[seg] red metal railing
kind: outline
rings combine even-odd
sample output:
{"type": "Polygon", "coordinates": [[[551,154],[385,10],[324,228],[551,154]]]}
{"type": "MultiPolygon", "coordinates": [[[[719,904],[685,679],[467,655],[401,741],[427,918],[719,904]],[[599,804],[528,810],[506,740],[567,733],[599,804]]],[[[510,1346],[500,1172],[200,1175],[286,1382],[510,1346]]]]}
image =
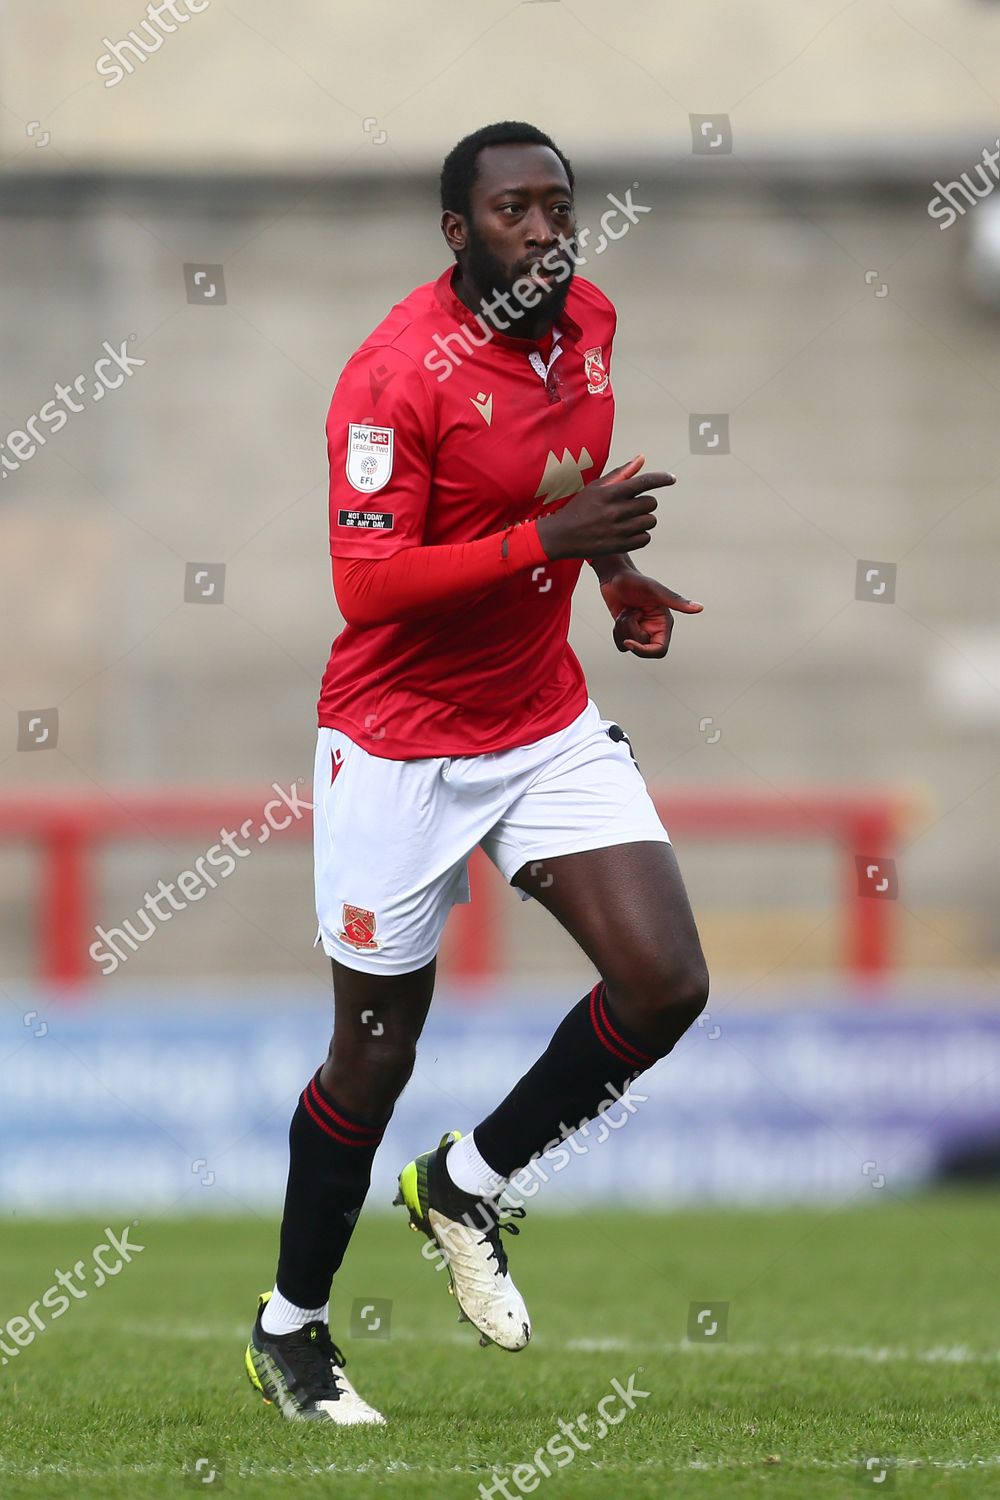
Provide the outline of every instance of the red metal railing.
{"type": "MultiPolygon", "coordinates": [[[[223,828],[239,830],[249,817],[256,824],[272,792],[223,790],[116,790],[113,794],[71,793],[0,796],[0,839],[28,841],[42,853],[38,899],[40,978],[70,988],[97,974],[88,963],[88,948],[93,938],[93,855],[103,843],[195,836],[213,843],[223,828]]],[[[885,862],[893,859],[909,804],[893,794],[791,790],[786,794],[775,792],[675,789],[660,791],[650,788],[671,837],[695,836],[722,839],[824,840],[837,846],[845,871],[841,893],[843,966],[854,978],[871,979],[885,974],[894,962],[895,901],[860,891],[856,860],[862,856],[885,862]]],[[[478,848],[469,862],[474,904],[454,908],[444,954],[446,968],[455,978],[478,979],[497,973],[502,967],[499,906],[501,879],[478,848]]],[[[275,838],[310,836],[311,818],[293,819],[275,838]]]]}

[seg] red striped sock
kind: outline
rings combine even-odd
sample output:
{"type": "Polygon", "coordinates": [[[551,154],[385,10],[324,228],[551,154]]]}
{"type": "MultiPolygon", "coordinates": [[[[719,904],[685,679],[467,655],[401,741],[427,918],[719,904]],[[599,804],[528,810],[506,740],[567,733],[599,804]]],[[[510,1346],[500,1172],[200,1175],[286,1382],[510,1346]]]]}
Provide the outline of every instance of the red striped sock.
{"type": "Polygon", "coordinates": [[[659,1059],[657,1055],[640,1046],[612,1012],[603,979],[563,1019],[544,1053],[496,1109],[474,1130],[475,1145],[490,1167],[508,1178],[535,1156],[595,1116],[601,1103],[615,1099],[635,1077],[659,1059]]]}
{"type": "Polygon", "coordinates": [[[377,1148],[386,1126],[374,1127],[362,1123],[334,1105],[332,1098],[324,1090],[320,1081],[321,1068],[308,1083],[301,1097],[301,1103],[315,1124],[328,1135],[342,1145],[377,1148]]]}
{"type": "Polygon", "coordinates": [[[286,1299],[300,1307],[315,1308],[327,1303],[333,1276],[340,1266],[369,1187],[373,1160],[387,1123],[374,1124],[351,1114],[324,1090],[318,1070],[302,1093],[289,1130],[290,1158],[275,1284],[286,1299]]]}

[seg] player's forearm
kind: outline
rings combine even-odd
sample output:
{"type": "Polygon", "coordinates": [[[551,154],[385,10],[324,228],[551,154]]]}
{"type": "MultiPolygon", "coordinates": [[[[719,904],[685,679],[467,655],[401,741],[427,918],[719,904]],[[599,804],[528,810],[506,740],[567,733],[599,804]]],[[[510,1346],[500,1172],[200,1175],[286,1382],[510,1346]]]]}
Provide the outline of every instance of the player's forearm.
{"type": "Polygon", "coordinates": [[[619,553],[600,556],[588,560],[596,574],[601,584],[618,572],[625,570],[637,571],[628,553],[619,553]]]}
{"type": "Polygon", "coordinates": [[[442,612],[502,580],[548,561],[533,520],[466,544],[406,548],[385,559],[333,558],[334,589],[340,609],[349,625],[363,627],[399,623],[442,612]]]}

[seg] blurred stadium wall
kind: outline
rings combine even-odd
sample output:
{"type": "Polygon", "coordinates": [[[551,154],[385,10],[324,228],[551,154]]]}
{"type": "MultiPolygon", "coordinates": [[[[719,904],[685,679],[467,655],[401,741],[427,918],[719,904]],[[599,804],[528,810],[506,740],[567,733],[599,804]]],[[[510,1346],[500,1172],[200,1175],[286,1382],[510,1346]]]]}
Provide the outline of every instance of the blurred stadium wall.
{"type": "MultiPolygon", "coordinates": [[[[909,972],[954,970],[991,984],[997,960],[1000,638],[996,617],[1000,256],[993,202],[986,197],[947,230],[926,211],[940,185],[971,171],[996,134],[1000,21],[995,6],[969,3],[672,5],[549,0],[471,6],[220,2],[143,29],[144,7],[118,0],[83,7],[8,0],[0,12],[2,419],[8,433],[101,356],[104,341],[146,362],[3,480],[0,504],[7,658],[4,716],[6,791],[24,799],[66,787],[106,800],[122,787],[268,786],[310,776],[315,697],[330,642],[340,626],[327,560],[323,419],[341,364],[393,302],[448,263],[436,221],[435,175],[443,154],[459,135],[493,118],[528,117],[556,136],[578,168],[580,223],[596,225],[611,192],[652,208],[586,269],[617,303],[615,460],[639,450],[679,474],[643,566],[708,606],[701,619],[679,622],[668,662],[648,665],[616,654],[595,582],[585,570],[576,598],[573,641],[603,712],[627,726],[647,778],[669,800],[687,787],[747,788],[794,799],[801,788],[879,788],[912,800],[898,859],[898,955],[909,972]],[[226,565],[221,608],[184,602],[188,565],[226,565]],[[58,709],[55,747],[18,752],[19,712],[58,709]],[[713,419],[723,441],[701,452],[691,417],[713,419]],[[859,562],[895,589],[866,597],[859,562]]],[[[845,851],[765,839],[707,843],[677,839],[714,971],[744,977],[766,1001],[774,977],[837,963],[845,851]]],[[[274,838],[212,899],[190,907],[105,984],[199,975],[324,977],[313,939],[308,846],[274,838]]],[[[114,925],[206,845],[159,834],[143,845],[110,845],[99,860],[92,920],[114,925]]],[[[589,968],[540,910],[501,893],[506,972],[575,983],[589,968]]],[[[0,885],[0,930],[11,976],[31,977],[38,934],[37,850],[5,840],[0,885]]]]}

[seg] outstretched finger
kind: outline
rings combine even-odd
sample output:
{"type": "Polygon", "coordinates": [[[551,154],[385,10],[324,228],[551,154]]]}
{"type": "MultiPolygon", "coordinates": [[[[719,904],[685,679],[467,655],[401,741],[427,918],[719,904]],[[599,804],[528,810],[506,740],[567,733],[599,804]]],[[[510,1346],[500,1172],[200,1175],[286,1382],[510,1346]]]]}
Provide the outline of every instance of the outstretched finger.
{"type": "Polygon", "coordinates": [[[663,585],[663,593],[666,597],[663,601],[667,608],[689,614],[693,614],[703,611],[704,607],[702,603],[688,599],[663,585]]]}
{"type": "Polygon", "coordinates": [[[637,496],[645,490],[671,486],[676,483],[676,476],[668,471],[649,471],[641,473],[636,472],[625,478],[622,486],[625,496],[637,496]]]}

